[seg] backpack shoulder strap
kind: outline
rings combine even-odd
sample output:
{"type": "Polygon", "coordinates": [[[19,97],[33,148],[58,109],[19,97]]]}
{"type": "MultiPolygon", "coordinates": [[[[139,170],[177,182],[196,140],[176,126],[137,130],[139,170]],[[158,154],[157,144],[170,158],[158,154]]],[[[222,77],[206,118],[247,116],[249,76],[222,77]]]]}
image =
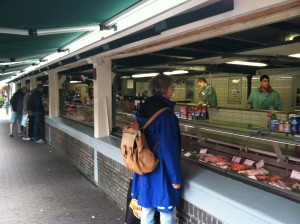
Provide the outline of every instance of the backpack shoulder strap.
{"type": "Polygon", "coordinates": [[[160,114],[164,111],[167,110],[172,110],[168,107],[164,107],[162,108],[155,113],[146,123],[141,129],[144,129],[142,130],[146,129],[149,124],[160,114]]]}

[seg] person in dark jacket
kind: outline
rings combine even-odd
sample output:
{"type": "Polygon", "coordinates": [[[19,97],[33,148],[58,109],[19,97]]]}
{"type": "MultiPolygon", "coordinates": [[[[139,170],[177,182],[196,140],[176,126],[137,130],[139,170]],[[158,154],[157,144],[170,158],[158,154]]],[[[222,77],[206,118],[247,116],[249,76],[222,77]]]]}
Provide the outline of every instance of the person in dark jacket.
{"type": "Polygon", "coordinates": [[[30,91],[24,96],[23,103],[23,108],[22,113],[23,115],[22,120],[26,120],[27,121],[22,124],[23,128],[23,140],[31,140],[33,131],[32,129],[33,125],[32,126],[33,120],[32,115],[33,114],[29,113],[28,104],[30,98],[32,94],[32,91],[30,91]]]}
{"type": "Polygon", "coordinates": [[[22,87],[22,88],[17,90],[13,95],[11,99],[12,111],[12,113],[10,121],[10,131],[9,136],[12,137],[13,137],[13,129],[15,124],[17,123],[18,127],[18,135],[21,136],[22,136],[21,129],[22,113],[23,105],[23,100],[24,96],[28,91],[27,87],[22,87]]]}
{"type": "Polygon", "coordinates": [[[138,204],[142,207],[141,224],[150,224],[154,223],[154,217],[155,211],[159,211],[161,224],[174,224],[176,211],[175,206],[177,206],[179,202],[179,189],[181,185],[180,156],[181,154],[181,138],[178,119],[174,113],[174,109],[175,103],[170,100],[175,89],[173,81],[171,77],[166,75],[158,75],[153,78],[149,84],[150,90],[153,96],[147,98],[145,102],[141,105],[140,110],[136,113],[137,121],[142,127],[156,111],[164,107],[168,107],[172,110],[167,110],[163,112],[146,128],[145,133],[150,146],[152,150],[159,141],[159,143],[156,149],[156,155],[160,162],[158,167],[152,172],[147,174],[141,175],[134,173],[132,188],[132,198],[138,199],[138,204]]]}
{"type": "Polygon", "coordinates": [[[44,108],[42,100],[42,96],[41,94],[43,90],[43,86],[42,84],[38,84],[36,89],[34,90],[33,91],[28,103],[28,108],[30,113],[31,112],[33,116],[33,137],[36,143],[45,143],[43,139],[42,138],[42,128],[44,120],[44,108]]]}

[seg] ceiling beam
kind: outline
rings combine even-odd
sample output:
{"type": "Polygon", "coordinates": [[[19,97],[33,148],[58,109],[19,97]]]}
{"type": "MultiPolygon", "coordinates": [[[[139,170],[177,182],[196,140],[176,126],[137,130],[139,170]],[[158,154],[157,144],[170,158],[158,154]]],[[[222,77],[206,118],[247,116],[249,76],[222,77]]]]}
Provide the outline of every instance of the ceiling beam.
{"type": "Polygon", "coordinates": [[[91,25],[87,26],[69,27],[63,27],[47,29],[28,29],[30,30],[22,29],[2,28],[0,26],[0,33],[7,34],[19,35],[32,36],[52,35],[55,34],[71,33],[80,32],[86,32],[100,30],[100,25],[91,25]]]}
{"type": "Polygon", "coordinates": [[[247,39],[239,38],[227,35],[219,37],[219,38],[223,39],[227,39],[235,41],[239,41],[240,42],[254,44],[262,46],[266,46],[268,44],[264,42],[255,41],[247,39]]]}
{"type": "Polygon", "coordinates": [[[270,24],[266,26],[274,29],[276,29],[287,32],[294,32],[299,34],[300,36],[300,27],[296,25],[292,24],[294,23],[284,22],[280,22],[282,23],[270,24]]]}

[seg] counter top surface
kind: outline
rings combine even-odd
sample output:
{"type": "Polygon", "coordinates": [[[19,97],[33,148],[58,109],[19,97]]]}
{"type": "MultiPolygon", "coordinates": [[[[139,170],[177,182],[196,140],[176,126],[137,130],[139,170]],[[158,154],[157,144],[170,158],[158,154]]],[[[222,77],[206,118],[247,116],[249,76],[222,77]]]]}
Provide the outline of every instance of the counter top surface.
{"type": "MultiPolygon", "coordinates": [[[[299,223],[300,217],[300,204],[285,198],[257,188],[220,174],[214,172],[182,159],[182,169],[183,179],[182,198],[215,217],[225,223],[236,224],[240,224],[242,219],[242,224],[295,224],[299,223]]],[[[97,139],[92,137],[89,132],[87,133],[82,129],[75,129],[62,119],[53,119],[47,118],[46,122],[63,131],[94,148],[98,151],[107,156],[124,165],[119,149],[120,145],[120,139],[112,136],[107,136],[97,139]]]]}

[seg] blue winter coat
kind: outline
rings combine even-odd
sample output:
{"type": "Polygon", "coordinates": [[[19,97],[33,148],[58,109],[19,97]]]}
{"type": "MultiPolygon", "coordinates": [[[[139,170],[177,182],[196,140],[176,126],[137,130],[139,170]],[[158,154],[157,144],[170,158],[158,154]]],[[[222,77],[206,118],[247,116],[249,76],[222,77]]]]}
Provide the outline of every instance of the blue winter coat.
{"type": "Polygon", "coordinates": [[[155,207],[158,211],[169,212],[179,203],[179,189],[173,188],[172,184],[177,184],[181,183],[180,161],[181,139],[178,119],[174,114],[173,110],[175,103],[161,96],[154,96],[147,100],[141,107],[141,111],[136,113],[138,125],[143,126],[148,121],[149,117],[162,107],[167,106],[173,109],[172,110],[167,110],[162,113],[147,127],[145,132],[148,140],[149,146],[153,149],[157,142],[161,143],[159,144],[156,150],[156,154],[159,160],[159,165],[152,173],[141,175],[134,173],[132,189],[132,198],[138,198],[138,202],[142,207],[151,208],[155,207]],[[144,107],[144,115],[147,114],[150,116],[142,117],[141,116],[144,107]]]}

